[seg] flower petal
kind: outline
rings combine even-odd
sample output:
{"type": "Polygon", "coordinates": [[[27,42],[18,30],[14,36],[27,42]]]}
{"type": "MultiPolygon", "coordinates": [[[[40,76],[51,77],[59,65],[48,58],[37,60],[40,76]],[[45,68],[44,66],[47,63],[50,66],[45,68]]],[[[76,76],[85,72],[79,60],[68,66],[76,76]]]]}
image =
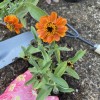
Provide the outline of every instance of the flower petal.
{"type": "Polygon", "coordinates": [[[4,18],[4,22],[6,23],[7,27],[10,31],[15,31],[18,35],[20,33],[20,29],[24,26],[19,22],[19,19],[14,15],[9,15],[5,17],[4,18]]]}
{"type": "Polygon", "coordinates": [[[56,34],[52,37],[54,37],[54,40],[59,41],[60,40],[60,36],[57,34],[56,34]]]}
{"type": "Polygon", "coordinates": [[[49,21],[47,17],[49,16],[44,16],[40,18],[40,23],[43,24],[47,23],[49,21]]]}
{"type": "Polygon", "coordinates": [[[48,35],[42,30],[37,30],[37,33],[41,39],[43,39],[48,35]]]}
{"type": "Polygon", "coordinates": [[[53,36],[51,35],[47,37],[47,41],[48,43],[52,43],[53,39],[53,36]]]}
{"type": "Polygon", "coordinates": [[[60,34],[65,33],[68,29],[69,28],[65,26],[61,26],[63,27],[59,27],[57,30],[57,34],[58,32],[60,37],[61,36],[63,35],[60,35],[60,34]]]}
{"type": "Polygon", "coordinates": [[[39,23],[36,23],[35,27],[41,29],[43,28],[43,25],[39,23]]]}
{"type": "Polygon", "coordinates": [[[53,22],[55,22],[57,19],[57,13],[56,12],[52,12],[50,17],[50,21],[53,22]]]}
{"type": "Polygon", "coordinates": [[[65,18],[59,17],[56,22],[56,25],[59,26],[66,25],[67,21],[65,18]]]}

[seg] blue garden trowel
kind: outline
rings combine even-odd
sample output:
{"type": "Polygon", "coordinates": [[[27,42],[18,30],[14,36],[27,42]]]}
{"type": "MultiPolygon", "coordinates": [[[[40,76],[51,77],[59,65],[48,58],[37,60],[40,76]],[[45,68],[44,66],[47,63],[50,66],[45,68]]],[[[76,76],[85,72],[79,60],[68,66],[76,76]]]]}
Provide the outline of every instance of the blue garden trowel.
{"type": "MultiPolygon", "coordinates": [[[[33,40],[33,34],[30,32],[26,32],[24,33],[23,33],[14,37],[11,38],[4,41],[0,42],[0,69],[3,68],[3,67],[8,65],[9,64],[13,62],[16,57],[19,57],[19,53],[21,52],[22,48],[21,48],[22,46],[27,47],[28,47],[29,43],[30,45],[31,40],[33,40]]],[[[69,36],[69,37],[78,39],[89,45],[93,48],[96,53],[100,54],[100,45],[98,44],[91,43],[91,42],[86,40],[79,36],[79,33],[69,24],[66,25],[74,32],[67,31],[69,32],[67,32],[67,36],[69,36]]]]}
{"type": "Polygon", "coordinates": [[[4,67],[5,66],[6,66],[11,63],[13,62],[16,57],[19,57],[19,53],[21,52],[22,48],[21,49],[22,46],[27,47],[28,47],[29,43],[30,45],[31,40],[33,40],[33,34],[30,32],[26,32],[24,33],[23,33],[19,35],[13,37],[4,41],[0,42],[0,69],[4,67]]]}

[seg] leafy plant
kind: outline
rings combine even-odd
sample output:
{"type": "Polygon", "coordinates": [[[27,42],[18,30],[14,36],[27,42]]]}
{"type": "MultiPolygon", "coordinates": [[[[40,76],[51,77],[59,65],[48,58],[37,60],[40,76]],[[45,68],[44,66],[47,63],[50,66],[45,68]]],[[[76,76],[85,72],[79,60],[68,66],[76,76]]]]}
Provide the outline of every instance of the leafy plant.
{"type": "MultiPolygon", "coordinates": [[[[74,63],[78,61],[81,57],[82,58],[86,51],[80,50],[77,52],[73,58],[66,59],[66,61],[63,61],[61,58],[61,54],[60,56],[61,51],[67,51],[73,50],[66,47],[60,47],[56,42],[56,41],[60,41],[60,38],[65,36],[67,34],[65,34],[68,29],[66,25],[67,24],[67,20],[61,17],[58,17],[57,14],[58,13],[52,12],[50,16],[44,11],[40,8],[36,6],[39,0],[16,0],[13,2],[10,1],[12,0],[4,0],[4,2],[0,3],[0,13],[1,11],[0,18],[4,19],[3,18],[6,16],[10,14],[16,15],[21,21],[24,25],[25,27],[25,21],[24,17],[28,12],[35,20],[39,21],[36,25],[36,30],[32,25],[31,29],[31,33],[32,31],[34,37],[34,41],[36,44],[35,46],[31,45],[28,48],[22,47],[23,51],[20,53],[20,57],[28,61],[31,65],[31,66],[29,69],[33,76],[26,84],[26,85],[31,84],[33,84],[33,89],[36,89],[38,93],[37,100],[44,100],[52,91],[55,93],[62,92],[66,93],[67,92],[72,92],[75,90],[68,86],[68,83],[61,77],[65,74],[67,74],[75,78],[75,79],[79,79],[79,76],[73,68],[74,67],[74,63]],[[46,44],[43,42],[47,42],[47,44],[46,44]],[[3,9],[3,13],[2,11],[3,9]],[[38,57],[37,55],[38,53],[38,57]]],[[[14,25],[16,24],[14,23],[13,23],[14,25]]]]}
{"type": "Polygon", "coordinates": [[[48,45],[43,45],[43,44],[40,39],[41,38],[38,38],[36,31],[34,27],[32,27],[32,32],[35,38],[34,39],[35,43],[38,43],[38,45],[34,47],[32,46],[29,47],[24,49],[23,47],[23,53],[22,51],[21,56],[24,60],[25,59],[27,58],[28,62],[32,65],[31,66],[29,69],[33,76],[26,84],[33,84],[33,88],[36,89],[37,89],[38,93],[37,100],[43,100],[50,94],[52,90],[55,93],[62,92],[66,93],[69,92],[73,92],[74,90],[73,88],[69,87],[68,83],[62,78],[62,75],[67,74],[75,78],[75,79],[79,79],[79,77],[75,70],[70,66],[68,64],[69,61],[73,63],[73,64],[78,60],[84,55],[86,51],[80,50],[78,51],[74,57],[69,59],[65,61],[62,61],[60,56],[60,52],[66,50],[64,51],[69,51],[69,49],[64,47],[60,47],[54,42],[48,45]],[[40,57],[35,56],[36,53],[40,54],[40,57]],[[56,63],[55,61],[56,59],[56,63]]]}

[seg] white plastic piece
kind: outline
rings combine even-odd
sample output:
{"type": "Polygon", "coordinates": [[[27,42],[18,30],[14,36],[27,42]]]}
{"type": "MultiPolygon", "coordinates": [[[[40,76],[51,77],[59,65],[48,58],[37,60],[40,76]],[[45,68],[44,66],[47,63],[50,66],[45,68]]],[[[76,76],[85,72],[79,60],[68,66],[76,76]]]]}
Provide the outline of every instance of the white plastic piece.
{"type": "Polygon", "coordinates": [[[100,44],[97,44],[93,47],[95,47],[95,52],[99,54],[100,54],[100,44]]]}

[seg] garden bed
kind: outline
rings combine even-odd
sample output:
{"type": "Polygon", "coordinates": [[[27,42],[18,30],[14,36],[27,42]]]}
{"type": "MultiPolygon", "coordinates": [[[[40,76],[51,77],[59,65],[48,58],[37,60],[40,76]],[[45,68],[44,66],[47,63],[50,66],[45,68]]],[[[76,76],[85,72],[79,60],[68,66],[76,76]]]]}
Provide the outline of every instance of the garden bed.
{"type": "MultiPolygon", "coordinates": [[[[70,53],[63,52],[62,54],[62,58],[67,60],[68,56],[73,56],[77,50],[82,49],[87,49],[87,52],[83,58],[74,65],[75,69],[79,74],[80,78],[80,80],[78,81],[72,78],[67,76],[63,76],[65,80],[69,83],[70,87],[74,88],[76,91],[73,93],[68,94],[64,94],[60,93],[59,96],[60,100],[99,100],[100,98],[100,75],[100,56],[92,51],[90,47],[78,40],[73,39],[66,37],[64,37],[59,43],[60,45],[65,46],[73,47],[74,51],[75,52],[68,52],[70,53]]],[[[99,22],[100,17],[99,13],[100,7],[100,1],[98,0],[83,0],[79,3],[68,3],[63,0],[60,0],[60,2],[56,4],[57,3],[51,3],[53,4],[49,5],[43,0],[40,0],[39,4],[37,5],[39,6],[47,12],[50,13],[51,11],[55,11],[58,12],[59,15],[64,17],[68,19],[68,22],[72,25],[79,31],[81,36],[85,38],[94,42],[95,43],[99,43],[100,45],[100,26],[99,22]]],[[[18,60],[2,69],[0,69],[0,94],[4,93],[3,92],[13,79],[19,75],[27,70],[29,66],[28,62],[21,59],[18,59],[18,60]]],[[[0,25],[0,38],[1,40],[4,35],[6,39],[15,35],[15,34],[10,33],[4,26],[3,29],[0,25]]],[[[33,24],[34,23],[33,21],[29,22],[28,20],[29,24],[33,24]]],[[[29,30],[28,27],[27,30],[29,30]]]]}

